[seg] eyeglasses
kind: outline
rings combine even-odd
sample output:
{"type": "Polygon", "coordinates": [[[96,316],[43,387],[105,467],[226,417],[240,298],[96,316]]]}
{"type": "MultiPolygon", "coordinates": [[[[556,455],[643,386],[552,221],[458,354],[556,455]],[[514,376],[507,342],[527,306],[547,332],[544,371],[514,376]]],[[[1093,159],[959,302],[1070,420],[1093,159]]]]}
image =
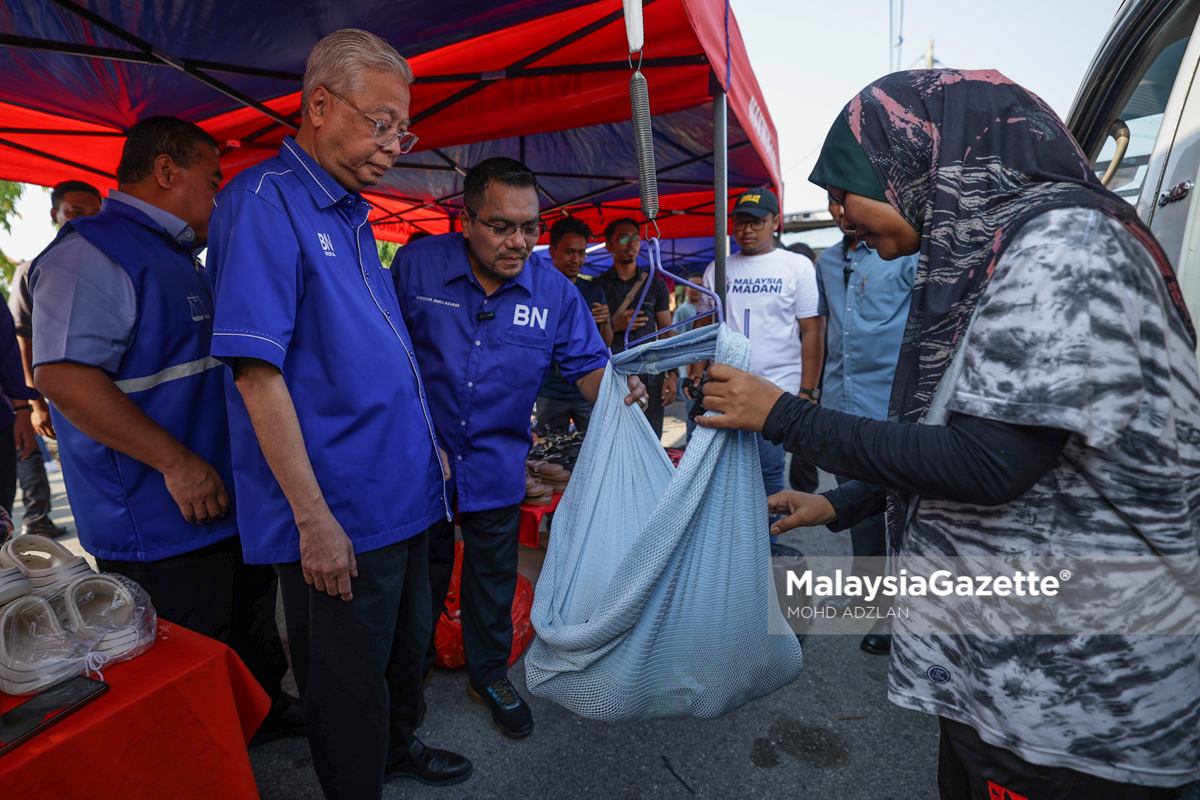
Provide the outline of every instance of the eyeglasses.
{"type": "Polygon", "coordinates": [[[326,91],[360,113],[365,117],[375,123],[375,130],[373,134],[373,138],[376,144],[381,147],[388,147],[399,138],[399,153],[404,154],[409,153],[418,141],[418,136],[406,131],[400,131],[397,126],[385,120],[377,119],[346,99],[326,88],[326,91]]]}
{"type": "Polygon", "coordinates": [[[519,230],[524,237],[530,239],[539,238],[546,229],[545,224],[540,220],[536,223],[532,223],[524,225],[518,225],[510,223],[499,225],[491,224],[485,221],[473,210],[468,207],[464,206],[469,215],[480,224],[489,229],[500,238],[507,239],[519,230]]]}
{"type": "Polygon", "coordinates": [[[732,226],[733,230],[743,229],[748,228],[753,231],[758,232],[763,230],[766,227],[768,219],[764,218],[748,220],[736,220],[732,221],[732,226]]]}
{"type": "Polygon", "coordinates": [[[844,191],[840,198],[834,195],[832,191],[828,191],[828,200],[829,204],[836,205],[840,207],[844,207],[845,195],[844,191]]]}
{"type": "Polygon", "coordinates": [[[636,233],[626,234],[616,237],[616,242],[622,245],[627,245],[633,242],[640,242],[640,235],[636,233]]]}

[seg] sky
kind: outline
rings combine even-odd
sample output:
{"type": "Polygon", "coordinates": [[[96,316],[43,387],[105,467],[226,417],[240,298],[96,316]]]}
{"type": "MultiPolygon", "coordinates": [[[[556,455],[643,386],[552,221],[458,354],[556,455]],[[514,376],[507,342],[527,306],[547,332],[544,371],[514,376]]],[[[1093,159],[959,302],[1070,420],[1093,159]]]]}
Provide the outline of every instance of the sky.
{"type": "MultiPolygon", "coordinates": [[[[732,6],[779,138],[785,212],[813,211],[825,207],[825,192],[806,182],[818,151],[837,112],[864,86],[889,71],[889,3],[899,8],[899,0],[732,0],[732,6]]],[[[934,39],[935,57],[949,68],[996,69],[1039,95],[1065,119],[1084,73],[1111,23],[1121,0],[904,0],[903,39],[899,67],[922,66],[928,40],[934,39]]],[[[17,209],[23,218],[13,221],[13,234],[0,230],[0,251],[15,259],[33,258],[55,235],[48,216],[49,197],[40,187],[28,187],[17,209]]],[[[826,246],[837,238],[833,230],[799,237],[815,246],[826,246]]],[[[646,51],[652,53],[654,32],[646,30],[646,51]]]]}
{"type": "MultiPolygon", "coordinates": [[[[806,181],[835,116],[858,91],[889,70],[889,0],[732,0],[731,4],[778,135],[786,213],[825,209],[826,193],[806,181]]],[[[923,67],[928,40],[934,39],[935,58],[949,68],[996,69],[1040,96],[1065,120],[1084,74],[1119,8],[1121,0],[905,0],[900,69],[923,67]]],[[[838,238],[835,230],[787,238],[825,247],[838,238]]],[[[647,52],[652,47],[653,31],[647,31],[647,52]]],[[[898,9],[900,0],[890,0],[898,9]]]]}

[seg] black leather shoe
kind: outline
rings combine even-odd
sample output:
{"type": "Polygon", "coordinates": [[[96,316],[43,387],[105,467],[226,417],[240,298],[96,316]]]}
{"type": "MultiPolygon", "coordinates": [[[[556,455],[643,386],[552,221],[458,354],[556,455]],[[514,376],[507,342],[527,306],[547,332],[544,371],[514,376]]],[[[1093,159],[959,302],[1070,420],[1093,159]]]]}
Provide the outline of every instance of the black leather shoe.
{"type": "Polygon", "coordinates": [[[860,646],[862,650],[870,654],[883,655],[889,654],[891,649],[891,634],[884,634],[868,633],[863,639],[860,646]]]}
{"type": "Polygon", "coordinates": [[[451,751],[430,748],[415,737],[406,757],[388,764],[385,770],[385,779],[412,778],[424,784],[434,786],[444,786],[459,783],[469,778],[473,772],[473,765],[468,759],[451,751]]]}
{"type": "Polygon", "coordinates": [[[533,719],[528,705],[519,695],[507,677],[492,684],[482,692],[478,690],[469,681],[468,688],[468,696],[474,701],[488,707],[491,711],[493,723],[497,730],[507,737],[517,739],[527,737],[533,731],[533,719]]]}

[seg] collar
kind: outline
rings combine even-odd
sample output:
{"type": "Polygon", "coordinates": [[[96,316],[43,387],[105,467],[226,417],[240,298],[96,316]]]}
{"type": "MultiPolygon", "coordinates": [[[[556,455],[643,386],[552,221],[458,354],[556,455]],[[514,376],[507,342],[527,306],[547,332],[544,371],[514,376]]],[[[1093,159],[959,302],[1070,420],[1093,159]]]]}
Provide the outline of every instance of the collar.
{"type": "Polygon", "coordinates": [[[195,233],[188,223],[172,214],[158,207],[132,196],[114,189],[109,189],[107,198],[103,202],[102,207],[107,209],[113,202],[127,206],[141,212],[164,230],[170,236],[189,250],[195,246],[195,233]]]}
{"type": "Polygon", "coordinates": [[[297,144],[292,136],[285,136],[279,152],[280,158],[289,165],[310,193],[318,208],[323,210],[351,197],[356,201],[363,201],[360,195],[352,194],[334,180],[323,167],[297,144]]]}
{"type": "MultiPolygon", "coordinates": [[[[483,292],[483,288],[474,274],[471,266],[468,241],[464,236],[461,240],[461,257],[451,259],[443,285],[447,285],[455,279],[465,278],[483,292]]],[[[497,289],[493,296],[513,285],[522,286],[531,297],[533,293],[533,283],[530,273],[535,266],[531,255],[516,278],[507,281],[497,289]]]]}

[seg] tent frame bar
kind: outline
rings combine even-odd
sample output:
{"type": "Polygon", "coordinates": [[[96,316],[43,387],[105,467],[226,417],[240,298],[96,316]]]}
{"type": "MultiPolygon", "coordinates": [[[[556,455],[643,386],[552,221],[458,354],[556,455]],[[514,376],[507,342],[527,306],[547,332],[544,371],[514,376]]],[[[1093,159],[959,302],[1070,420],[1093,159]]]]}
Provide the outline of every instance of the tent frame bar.
{"type": "Polygon", "coordinates": [[[4,146],[24,152],[75,168],[83,170],[108,178],[115,180],[116,176],[110,173],[33,148],[0,138],[0,146],[4,146]]]}
{"type": "Polygon", "coordinates": [[[257,111],[294,130],[298,130],[298,126],[282,115],[246,94],[203,72],[193,64],[172,55],[145,41],[89,10],[76,5],[72,0],[46,0],[71,14],[79,17],[90,24],[126,42],[159,62],[175,68],[206,85],[240,103],[257,111]]]}

